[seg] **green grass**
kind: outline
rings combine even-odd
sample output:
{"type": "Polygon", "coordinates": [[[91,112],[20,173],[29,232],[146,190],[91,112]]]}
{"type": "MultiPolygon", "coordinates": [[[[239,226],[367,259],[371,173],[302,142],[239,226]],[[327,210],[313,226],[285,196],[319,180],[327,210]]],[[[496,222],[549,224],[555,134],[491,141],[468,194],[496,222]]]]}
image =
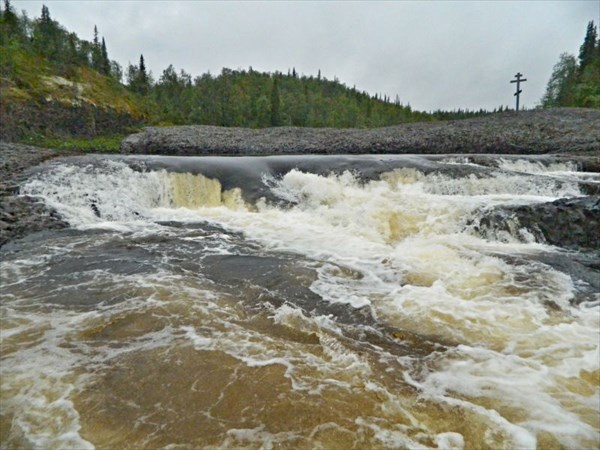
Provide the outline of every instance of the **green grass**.
{"type": "Polygon", "coordinates": [[[37,134],[25,137],[21,139],[20,143],[41,147],[72,152],[95,153],[118,153],[120,148],[121,141],[125,138],[126,134],[118,134],[99,136],[90,138],[80,137],[51,137],[37,134]]]}

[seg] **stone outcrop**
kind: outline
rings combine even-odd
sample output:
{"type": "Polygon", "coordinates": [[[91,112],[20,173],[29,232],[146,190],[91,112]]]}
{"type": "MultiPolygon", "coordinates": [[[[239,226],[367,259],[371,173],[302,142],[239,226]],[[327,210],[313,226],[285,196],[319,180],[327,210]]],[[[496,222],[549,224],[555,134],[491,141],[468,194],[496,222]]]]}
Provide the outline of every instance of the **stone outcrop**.
{"type": "Polygon", "coordinates": [[[67,227],[67,225],[56,212],[49,208],[40,201],[29,197],[18,196],[18,186],[25,178],[26,170],[59,155],[58,151],[23,145],[0,142],[0,247],[11,240],[33,232],[67,227]]]}
{"type": "Polygon", "coordinates": [[[131,115],[113,110],[109,108],[100,108],[88,103],[83,102],[78,105],[68,106],[56,101],[49,101],[42,105],[32,102],[0,102],[0,138],[4,141],[15,141],[32,134],[39,134],[57,137],[69,137],[73,136],[88,137],[105,134],[126,133],[139,125],[140,121],[131,115]]]}
{"type": "Polygon", "coordinates": [[[586,197],[561,199],[552,202],[530,205],[498,207],[486,212],[472,224],[482,234],[496,234],[500,231],[519,236],[518,234],[524,229],[535,237],[537,241],[557,246],[579,250],[600,250],[600,194],[586,197]]]}

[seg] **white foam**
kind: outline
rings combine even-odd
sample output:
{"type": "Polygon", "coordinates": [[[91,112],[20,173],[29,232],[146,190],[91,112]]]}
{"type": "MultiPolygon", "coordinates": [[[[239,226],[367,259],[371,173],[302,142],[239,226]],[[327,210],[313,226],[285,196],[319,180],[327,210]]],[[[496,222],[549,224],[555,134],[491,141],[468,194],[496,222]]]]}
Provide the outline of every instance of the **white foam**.
{"type": "Polygon", "coordinates": [[[41,198],[51,207],[55,209],[73,226],[84,228],[98,228],[124,232],[129,230],[128,226],[114,222],[136,222],[162,219],[154,214],[155,208],[188,208],[195,209],[205,206],[215,206],[224,205],[236,209],[244,209],[239,189],[223,192],[219,181],[187,173],[169,173],[164,170],[139,172],[134,170],[124,163],[106,160],[93,165],[81,166],[61,164],[29,180],[20,190],[20,194],[41,198]]]}
{"type": "Polygon", "coordinates": [[[578,172],[578,166],[576,162],[572,161],[558,162],[554,162],[546,164],[540,161],[520,159],[513,159],[499,158],[499,168],[510,171],[525,173],[536,174],[554,172],[578,172]]]}
{"type": "Polygon", "coordinates": [[[439,450],[463,450],[465,445],[463,436],[459,433],[451,432],[446,432],[444,433],[440,433],[435,436],[435,441],[437,445],[439,450]]]}

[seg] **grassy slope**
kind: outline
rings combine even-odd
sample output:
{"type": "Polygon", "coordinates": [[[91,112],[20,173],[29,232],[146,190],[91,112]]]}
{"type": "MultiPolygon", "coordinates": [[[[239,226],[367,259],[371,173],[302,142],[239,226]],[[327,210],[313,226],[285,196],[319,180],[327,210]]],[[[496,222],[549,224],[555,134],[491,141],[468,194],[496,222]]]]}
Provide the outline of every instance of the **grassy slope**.
{"type": "MultiPolygon", "coordinates": [[[[72,66],[60,71],[46,59],[28,51],[19,46],[5,46],[1,48],[0,60],[3,70],[0,76],[0,102],[7,106],[29,108],[42,108],[50,101],[65,108],[84,107],[92,107],[120,115],[126,115],[140,122],[148,121],[154,106],[147,100],[129,91],[114,79],[105,76],[85,66],[76,67],[72,66]]],[[[61,149],[99,151],[117,151],[123,134],[86,138],[82,137],[72,138],[56,138],[36,133],[31,133],[21,138],[24,143],[61,149]]]]}
{"type": "Polygon", "coordinates": [[[2,88],[0,95],[1,101],[20,102],[27,101],[40,102],[52,100],[70,106],[88,103],[103,109],[111,109],[120,113],[126,113],[141,118],[148,114],[150,106],[143,99],[129,91],[118,82],[86,67],[69,67],[61,73],[46,59],[21,48],[4,47],[2,58],[7,60],[4,65],[10,68],[1,77],[2,88]]]}

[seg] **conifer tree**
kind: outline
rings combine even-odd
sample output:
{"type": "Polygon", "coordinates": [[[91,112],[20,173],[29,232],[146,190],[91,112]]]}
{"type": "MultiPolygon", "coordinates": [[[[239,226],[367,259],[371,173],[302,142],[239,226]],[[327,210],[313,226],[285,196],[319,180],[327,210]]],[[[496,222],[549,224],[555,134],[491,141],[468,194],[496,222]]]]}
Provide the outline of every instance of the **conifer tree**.
{"type": "Polygon", "coordinates": [[[16,25],[18,20],[16,15],[9,0],[4,0],[4,9],[2,19],[4,23],[8,24],[13,26],[16,25]]]}
{"type": "Polygon", "coordinates": [[[21,33],[18,17],[14,12],[9,0],[4,0],[4,10],[0,16],[0,44],[7,43],[12,37],[19,37],[22,41],[25,33],[21,33]]]}
{"type": "Polygon", "coordinates": [[[76,42],[76,35],[73,33],[69,33],[67,40],[67,45],[66,50],[67,48],[66,62],[73,65],[77,63],[78,57],[76,42]]]}
{"type": "Polygon", "coordinates": [[[40,22],[45,25],[49,25],[51,20],[49,10],[47,6],[45,5],[43,5],[41,15],[40,22]]]}
{"type": "Polygon", "coordinates": [[[562,107],[567,106],[600,108],[600,43],[596,27],[591,20],[587,26],[585,37],[580,49],[578,58],[567,53],[561,54],[559,62],[555,65],[544,96],[541,102],[543,107],[562,107]]]}
{"type": "Polygon", "coordinates": [[[107,50],[104,37],[102,38],[101,49],[101,72],[105,75],[109,75],[110,73],[110,61],[108,57],[107,50]]]}
{"type": "Polygon", "coordinates": [[[147,86],[148,84],[148,76],[146,70],[143,54],[141,54],[140,58],[139,71],[139,75],[140,81],[143,85],[147,86]]]}
{"type": "Polygon", "coordinates": [[[10,14],[14,14],[14,12],[10,3],[10,0],[4,0],[4,9],[3,14],[4,12],[4,18],[6,18],[6,15],[10,14]]]}
{"type": "Polygon", "coordinates": [[[143,55],[140,55],[140,63],[137,67],[130,64],[128,68],[127,76],[128,82],[130,89],[142,95],[148,94],[150,87],[150,78],[146,71],[145,63],[143,55]]]}
{"type": "Polygon", "coordinates": [[[98,38],[98,30],[96,24],[94,27],[94,33],[91,52],[91,56],[92,68],[97,71],[102,72],[102,68],[103,64],[102,51],[98,38]]]}
{"type": "Polygon", "coordinates": [[[61,30],[57,23],[52,20],[47,6],[43,4],[40,18],[35,25],[32,39],[34,48],[39,52],[48,58],[56,58],[60,59],[62,55],[61,50],[61,30]]]}
{"type": "Polygon", "coordinates": [[[274,77],[271,94],[271,126],[281,126],[280,101],[278,79],[274,77]]]}
{"type": "Polygon", "coordinates": [[[584,40],[580,48],[579,57],[579,71],[582,72],[585,68],[592,60],[594,58],[595,50],[596,50],[597,30],[595,26],[593,21],[590,21],[587,26],[586,33],[584,40]]]}

